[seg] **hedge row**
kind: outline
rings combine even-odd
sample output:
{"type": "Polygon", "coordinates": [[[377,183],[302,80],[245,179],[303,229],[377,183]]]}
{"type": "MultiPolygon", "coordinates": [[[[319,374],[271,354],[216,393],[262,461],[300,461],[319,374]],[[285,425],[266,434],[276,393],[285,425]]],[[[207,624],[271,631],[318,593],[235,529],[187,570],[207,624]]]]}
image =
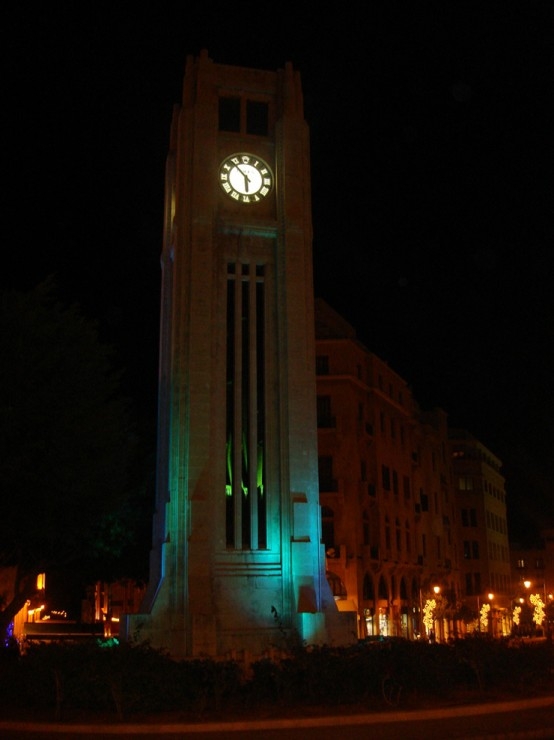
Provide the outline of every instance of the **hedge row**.
{"type": "Polygon", "coordinates": [[[163,652],[144,644],[137,645],[108,643],[72,644],[55,643],[33,646],[23,655],[3,656],[0,660],[0,706],[47,712],[55,719],[62,719],[66,709],[113,713],[119,720],[146,714],[178,711],[193,717],[219,716],[241,709],[319,705],[342,705],[361,704],[367,708],[406,704],[417,705],[417,701],[454,698],[468,692],[482,696],[530,693],[551,689],[554,684],[554,658],[551,642],[514,646],[504,642],[478,638],[469,638],[450,645],[395,640],[361,643],[354,647],[341,649],[323,647],[299,649],[283,660],[259,660],[246,669],[239,662],[202,659],[175,661],[163,652]]]}

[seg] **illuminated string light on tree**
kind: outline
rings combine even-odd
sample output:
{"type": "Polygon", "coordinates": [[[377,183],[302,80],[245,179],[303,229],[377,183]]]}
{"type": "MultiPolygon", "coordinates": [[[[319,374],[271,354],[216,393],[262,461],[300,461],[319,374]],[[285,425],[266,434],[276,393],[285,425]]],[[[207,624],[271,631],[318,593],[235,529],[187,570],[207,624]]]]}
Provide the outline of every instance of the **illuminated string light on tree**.
{"type": "Polygon", "coordinates": [[[541,598],[539,594],[530,594],[530,602],[534,607],[533,620],[538,627],[542,625],[545,617],[545,613],[544,609],[545,605],[541,598]]]}
{"type": "Polygon", "coordinates": [[[490,604],[483,604],[480,611],[480,617],[481,629],[485,632],[488,628],[489,616],[490,608],[490,604]]]}
{"type": "Polygon", "coordinates": [[[514,625],[519,626],[520,622],[520,615],[522,610],[521,606],[515,606],[513,612],[513,617],[512,615],[513,623],[514,625]]]}
{"type": "Polygon", "coordinates": [[[434,622],[434,611],[437,605],[435,599],[427,600],[425,603],[423,610],[423,622],[428,635],[433,628],[434,622]]]}

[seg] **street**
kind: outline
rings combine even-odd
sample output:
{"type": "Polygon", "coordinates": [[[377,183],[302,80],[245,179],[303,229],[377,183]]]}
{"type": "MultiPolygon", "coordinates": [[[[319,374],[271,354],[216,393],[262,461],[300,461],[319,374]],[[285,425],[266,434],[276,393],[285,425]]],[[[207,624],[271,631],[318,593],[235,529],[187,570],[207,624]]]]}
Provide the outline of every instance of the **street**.
{"type": "Polygon", "coordinates": [[[336,740],[337,736],[347,735],[350,740],[364,740],[370,735],[379,740],[420,740],[424,738],[443,737],[458,739],[523,740],[527,738],[554,738],[554,697],[524,700],[515,702],[402,712],[395,711],[351,716],[263,720],[235,723],[177,724],[158,725],[154,724],[72,725],[63,723],[26,727],[16,723],[0,722],[0,736],[1,740],[80,739],[126,737],[171,740],[207,740],[211,738],[230,737],[234,740],[270,740],[285,737],[290,740],[336,740]]]}

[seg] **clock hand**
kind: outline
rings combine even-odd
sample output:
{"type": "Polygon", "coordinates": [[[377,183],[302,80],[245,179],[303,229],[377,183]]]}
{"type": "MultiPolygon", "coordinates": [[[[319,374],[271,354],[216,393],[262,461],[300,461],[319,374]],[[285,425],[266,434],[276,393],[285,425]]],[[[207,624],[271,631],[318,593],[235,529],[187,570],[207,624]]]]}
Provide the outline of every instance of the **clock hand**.
{"type": "Polygon", "coordinates": [[[247,194],[249,189],[248,186],[250,182],[250,179],[246,173],[241,170],[239,165],[236,165],[237,170],[242,174],[245,180],[245,191],[247,194]]]}

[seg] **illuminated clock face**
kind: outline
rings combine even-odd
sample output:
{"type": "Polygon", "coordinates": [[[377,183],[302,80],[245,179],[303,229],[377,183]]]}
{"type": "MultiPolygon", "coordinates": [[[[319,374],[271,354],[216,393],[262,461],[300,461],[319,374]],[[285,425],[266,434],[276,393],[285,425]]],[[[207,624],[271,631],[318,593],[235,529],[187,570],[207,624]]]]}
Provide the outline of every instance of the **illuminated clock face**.
{"type": "Polygon", "coordinates": [[[273,174],[269,166],[260,158],[248,153],[238,153],[227,157],[221,164],[219,170],[219,181],[223,190],[231,199],[241,203],[255,203],[259,202],[268,196],[272,190],[274,181],[273,174]]]}

